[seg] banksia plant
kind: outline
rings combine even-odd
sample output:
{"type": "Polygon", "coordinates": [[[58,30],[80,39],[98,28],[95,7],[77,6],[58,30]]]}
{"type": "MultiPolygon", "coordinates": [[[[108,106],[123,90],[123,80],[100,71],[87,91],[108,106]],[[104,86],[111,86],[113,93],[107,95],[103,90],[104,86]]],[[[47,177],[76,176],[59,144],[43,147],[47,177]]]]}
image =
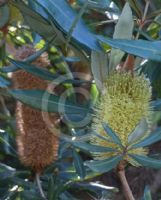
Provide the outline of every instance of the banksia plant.
{"type": "Polygon", "coordinates": [[[75,142],[73,145],[81,150],[90,152],[94,159],[90,161],[85,161],[84,165],[95,171],[101,173],[103,173],[115,168],[121,181],[126,199],[134,200],[134,198],[125,176],[125,167],[129,164],[135,166],[144,166],[154,168],[161,168],[161,161],[156,160],[153,158],[148,157],[148,148],[147,146],[161,139],[161,129],[158,128],[151,133],[152,126],[151,119],[155,105],[151,102],[152,90],[149,80],[143,75],[133,74],[123,71],[125,72],[111,72],[104,86],[104,90],[99,102],[98,102],[93,119],[92,127],[93,131],[90,138],[88,138],[88,142],[75,142]]]}
{"type": "MultiPolygon", "coordinates": [[[[134,138],[130,135],[134,132],[136,127],[144,123],[145,129],[140,137],[143,137],[148,134],[148,129],[150,125],[150,117],[152,113],[150,106],[151,95],[152,95],[149,81],[142,75],[132,75],[127,72],[122,73],[117,72],[110,75],[108,79],[105,84],[104,94],[103,94],[99,103],[98,104],[93,122],[93,129],[97,132],[104,137],[108,139],[106,140],[101,138],[91,137],[91,143],[97,145],[106,147],[110,147],[118,151],[104,153],[94,154],[95,159],[101,159],[108,158],[115,155],[123,150],[122,146],[126,148],[130,153],[134,152],[137,154],[146,155],[148,152],[148,150],[143,148],[138,148],[134,150],[128,150],[131,142],[136,139],[136,142],[139,138],[134,138]],[[106,125],[102,125],[102,123],[106,123],[116,134],[121,143],[121,147],[109,140],[106,131],[106,125]]],[[[124,159],[132,164],[137,165],[137,163],[123,152],[124,154],[124,159]]]]}
{"type": "MultiPolygon", "coordinates": [[[[17,142],[19,157],[22,163],[26,166],[30,167],[37,173],[41,173],[43,169],[54,161],[57,157],[58,142],[58,138],[52,133],[49,130],[43,119],[42,112],[38,110],[33,109],[25,105],[20,102],[17,103],[16,111],[17,133],[17,142]]],[[[48,82],[37,77],[23,70],[18,71],[13,73],[12,77],[15,89],[34,89],[47,90],[48,82]]],[[[35,53],[37,51],[33,47],[29,46],[24,46],[18,50],[16,56],[15,56],[17,60],[22,60],[35,53]]],[[[48,68],[49,62],[47,58],[47,54],[43,54],[32,63],[38,67],[48,68]]],[[[55,114],[50,118],[54,125],[57,118],[55,114]]]]}

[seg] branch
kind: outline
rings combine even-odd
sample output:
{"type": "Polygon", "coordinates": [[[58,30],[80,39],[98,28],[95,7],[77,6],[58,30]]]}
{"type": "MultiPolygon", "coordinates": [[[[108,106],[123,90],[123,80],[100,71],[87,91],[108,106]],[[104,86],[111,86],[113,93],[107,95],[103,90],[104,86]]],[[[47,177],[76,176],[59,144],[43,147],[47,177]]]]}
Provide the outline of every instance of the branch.
{"type": "Polygon", "coordinates": [[[135,199],[130,188],[125,175],[125,164],[123,160],[118,166],[118,175],[120,179],[122,186],[123,190],[126,200],[135,200],[135,199]]]}
{"type": "Polygon", "coordinates": [[[42,188],[41,181],[40,182],[40,177],[39,173],[36,173],[36,182],[41,196],[44,200],[48,200],[47,199],[42,188]]]}

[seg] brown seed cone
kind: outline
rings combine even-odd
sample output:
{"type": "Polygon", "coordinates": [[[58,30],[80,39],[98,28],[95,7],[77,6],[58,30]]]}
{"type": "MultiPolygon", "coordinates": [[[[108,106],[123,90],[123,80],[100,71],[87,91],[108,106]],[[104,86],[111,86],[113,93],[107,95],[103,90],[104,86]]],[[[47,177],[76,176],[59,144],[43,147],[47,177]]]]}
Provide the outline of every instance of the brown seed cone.
{"type": "MultiPolygon", "coordinates": [[[[40,173],[43,169],[45,167],[50,164],[55,160],[57,156],[58,142],[58,138],[54,134],[50,132],[43,119],[41,111],[31,108],[25,105],[18,101],[16,109],[17,133],[17,144],[19,156],[21,161],[24,165],[32,168],[35,172],[40,173]]],[[[47,85],[48,85],[47,81],[38,78],[23,70],[19,70],[12,75],[14,86],[14,88],[19,89],[43,89],[43,90],[47,89],[47,85]]],[[[21,60],[31,55],[36,52],[35,49],[30,46],[24,46],[18,50],[17,55],[15,56],[17,60],[21,60]]],[[[35,65],[43,67],[47,67],[49,63],[45,54],[37,59],[34,63],[35,65]]],[[[58,117],[56,114],[50,116],[52,123],[55,124],[58,117]]]]}

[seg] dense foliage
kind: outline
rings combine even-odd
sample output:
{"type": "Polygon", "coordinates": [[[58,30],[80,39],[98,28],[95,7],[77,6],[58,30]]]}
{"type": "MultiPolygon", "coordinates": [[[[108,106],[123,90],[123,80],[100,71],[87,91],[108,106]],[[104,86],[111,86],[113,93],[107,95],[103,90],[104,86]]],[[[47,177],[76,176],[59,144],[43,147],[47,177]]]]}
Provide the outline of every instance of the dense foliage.
{"type": "Polygon", "coordinates": [[[42,199],[55,200],[100,199],[104,200],[127,199],[159,200],[161,196],[160,186],[161,160],[161,129],[160,125],[161,95],[161,71],[160,67],[161,57],[161,17],[160,0],[116,0],[36,0],[0,0],[0,199],[5,200],[38,200],[42,199]]]}

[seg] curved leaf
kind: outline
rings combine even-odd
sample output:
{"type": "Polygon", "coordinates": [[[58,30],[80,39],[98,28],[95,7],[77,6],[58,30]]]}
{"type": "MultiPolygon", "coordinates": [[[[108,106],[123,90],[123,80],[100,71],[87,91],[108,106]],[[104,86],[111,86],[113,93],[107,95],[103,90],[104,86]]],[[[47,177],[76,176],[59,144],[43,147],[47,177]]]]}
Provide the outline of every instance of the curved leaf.
{"type": "Polygon", "coordinates": [[[9,94],[10,94],[15,98],[23,103],[24,103],[34,108],[48,112],[53,112],[79,114],[86,112],[88,112],[88,109],[85,108],[78,105],[72,104],[71,102],[67,101],[64,103],[61,102],[59,97],[55,95],[51,94],[46,91],[42,90],[8,90],[9,94]]]}
{"type": "Polygon", "coordinates": [[[131,157],[136,161],[143,166],[150,167],[151,168],[160,169],[161,167],[161,160],[157,160],[146,156],[144,156],[133,154],[129,154],[130,158],[131,157]]]}
{"type": "Polygon", "coordinates": [[[158,128],[147,137],[138,143],[134,144],[133,146],[132,144],[132,148],[137,148],[147,146],[159,141],[160,139],[161,141],[161,128],[158,128]]]}
{"type": "Polygon", "coordinates": [[[86,173],[85,167],[84,166],[83,161],[79,154],[73,149],[73,153],[74,165],[77,173],[80,177],[82,179],[85,177],[86,173]]]}
{"type": "Polygon", "coordinates": [[[72,144],[73,146],[80,149],[80,150],[92,153],[95,152],[111,152],[116,151],[115,149],[108,147],[104,147],[96,145],[94,145],[87,143],[81,142],[77,142],[73,141],[72,144]]]}
{"type": "Polygon", "coordinates": [[[161,109],[161,99],[157,99],[157,100],[151,102],[151,105],[152,109],[156,111],[160,111],[161,109]]]}
{"type": "Polygon", "coordinates": [[[37,76],[42,79],[56,82],[57,83],[74,83],[79,85],[80,84],[86,83],[90,81],[82,80],[77,80],[69,79],[69,77],[65,77],[63,74],[62,79],[60,75],[61,74],[53,74],[46,69],[43,69],[45,68],[34,66],[36,65],[29,64],[23,61],[24,62],[20,61],[16,61],[12,59],[9,59],[12,64],[17,67],[23,69],[28,72],[36,76],[37,76]]]}
{"type": "Polygon", "coordinates": [[[141,121],[136,127],[133,132],[129,135],[128,139],[128,143],[133,143],[140,139],[147,133],[148,129],[148,125],[146,119],[145,119],[141,120],[141,121]]]}
{"type": "Polygon", "coordinates": [[[35,66],[35,65],[25,63],[25,62],[20,61],[16,61],[12,59],[9,59],[12,64],[17,67],[23,69],[28,72],[45,80],[49,80],[52,81],[57,78],[58,78],[58,75],[51,74],[49,71],[43,68],[35,66]]]}
{"type": "Polygon", "coordinates": [[[4,88],[10,85],[11,84],[10,81],[0,76],[0,88],[4,88]]]}
{"type": "MultiPolygon", "coordinates": [[[[66,34],[67,34],[72,26],[73,22],[77,15],[67,2],[68,1],[62,0],[58,0],[60,1],[54,0],[50,0],[46,1],[42,0],[34,0],[35,2],[44,8],[52,19],[53,23],[58,27],[58,29],[63,31],[65,35],[66,34]]],[[[91,33],[87,27],[85,25],[81,19],[80,19],[77,24],[72,34],[72,39],[78,43],[82,44],[82,45],[90,50],[92,49],[93,50],[100,51],[101,49],[98,42],[97,43],[97,38],[95,34],[91,33]]]]}
{"type": "Polygon", "coordinates": [[[122,156],[115,156],[108,159],[102,160],[92,161],[94,160],[90,161],[86,161],[85,164],[87,166],[94,171],[104,173],[102,172],[107,172],[114,168],[115,167],[116,167],[119,162],[120,161],[122,160],[122,156]]]}
{"type": "Polygon", "coordinates": [[[16,6],[21,12],[26,22],[31,28],[34,31],[44,38],[47,38],[48,41],[51,41],[54,37],[56,42],[57,39],[57,34],[55,33],[54,32],[53,28],[49,22],[43,17],[42,18],[41,13],[39,14],[36,12],[32,10],[33,9],[29,7],[21,1],[16,1],[18,2],[14,2],[14,6],[16,6]]]}
{"type": "Polygon", "coordinates": [[[120,139],[114,132],[107,124],[103,123],[103,127],[107,134],[111,137],[112,141],[120,146],[122,146],[121,140],[120,139]]]}
{"type": "Polygon", "coordinates": [[[123,51],[127,52],[127,53],[131,54],[148,59],[161,62],[161,41],[154,41],[138,40],[134,40],[116,39],[110,39],[104,38],[101,36],[99,36],[98,39],[102,42],[107,44],[113,47],[113,48],[120,49],[123,51]]]}

